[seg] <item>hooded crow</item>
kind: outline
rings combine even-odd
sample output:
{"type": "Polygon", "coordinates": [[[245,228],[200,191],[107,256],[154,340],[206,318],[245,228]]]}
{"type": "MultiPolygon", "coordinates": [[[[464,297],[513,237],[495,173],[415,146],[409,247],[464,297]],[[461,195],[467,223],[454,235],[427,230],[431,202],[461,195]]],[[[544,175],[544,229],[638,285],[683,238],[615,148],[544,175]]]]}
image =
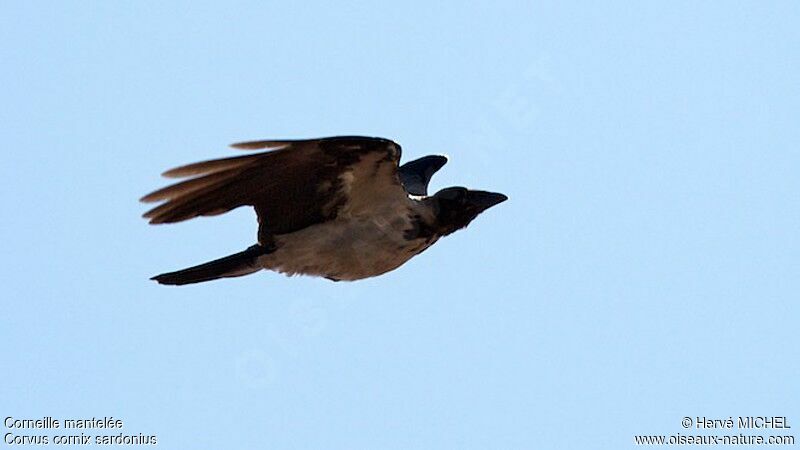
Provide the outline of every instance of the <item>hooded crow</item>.
{"type": "Polygon", "coordinates": [[[400,165],[401,147],[391,140],[372,137],[343,136],[304,140],[273,140],[236,143],[231,147],[247,150],[268,150],[254,154],[206,161],[174,168],[164,173],[166,177],[187,179],[144,196],[141,201],[162,203],[144,214],[151,224],[175,223],[199,216],[217,215],[245,205],[254,207],[258,220],[257,244],[241,252],[197,266],[152,277],[161,284],[181,285],[244,275],[267,269],[290,275],[301,274],[325,277],[332,280],[356,280],[377,276],[395,269],[445,236],[465,227],[483,211],[507,199],[503,194],[456,187],[447,188],[429,196],[427,190],[430,179],[447,161],[445,156],[431,155],[400,165]]]}

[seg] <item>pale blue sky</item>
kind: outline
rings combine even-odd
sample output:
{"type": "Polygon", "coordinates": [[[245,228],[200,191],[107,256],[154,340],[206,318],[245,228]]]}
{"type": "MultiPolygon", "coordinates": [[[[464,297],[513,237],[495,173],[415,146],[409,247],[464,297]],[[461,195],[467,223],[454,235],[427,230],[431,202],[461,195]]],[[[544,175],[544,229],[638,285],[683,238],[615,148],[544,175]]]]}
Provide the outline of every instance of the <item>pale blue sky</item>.
{"type": "Polygon", "coordinates": [[[680,426],[682,416],[783,415],[800,427],[799,309],[800,275],[800,82],[800,3],[787,1],[759,2],[392,2],[379,5],[351,2],[2,2],[0,6],[0,119],[4,149],[0,177],[4,194],[2,280],[0,416],[122,417],[129,433],[157,434],[163,448],[378,449],[629,448],[635,434],[687,434],[680,426]],[[268,274],[180,288],[157,286],[147,277],[243,249],[255,241],[255,222],[249,210],[157,228],[143,221],[138,197],[164,184],[158,173],[181,163],[238,154],[225,145],[247,139],[316,137],[337,134],[383,135],[402,143],[406,158],[445,152],[452,160],[432,181],[435,189],[455,184],[500,191],[512,198],[404,266],[379,278],[349,284],[268,274]]]}

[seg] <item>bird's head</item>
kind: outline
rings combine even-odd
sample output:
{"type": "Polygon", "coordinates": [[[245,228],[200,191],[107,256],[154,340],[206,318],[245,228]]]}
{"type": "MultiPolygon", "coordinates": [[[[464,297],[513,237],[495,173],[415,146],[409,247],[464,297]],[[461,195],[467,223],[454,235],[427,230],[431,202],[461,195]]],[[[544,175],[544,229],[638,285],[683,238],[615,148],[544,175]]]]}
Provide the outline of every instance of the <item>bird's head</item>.
{"type": "Polygon", "coordinates": [[[504,194],[469,189],[462,187],[450,187],[441,190],[431,197],[436,215],[436,226],[438,234],[447,235],[465,227],[483,211],[508,199],[504,194]]]}

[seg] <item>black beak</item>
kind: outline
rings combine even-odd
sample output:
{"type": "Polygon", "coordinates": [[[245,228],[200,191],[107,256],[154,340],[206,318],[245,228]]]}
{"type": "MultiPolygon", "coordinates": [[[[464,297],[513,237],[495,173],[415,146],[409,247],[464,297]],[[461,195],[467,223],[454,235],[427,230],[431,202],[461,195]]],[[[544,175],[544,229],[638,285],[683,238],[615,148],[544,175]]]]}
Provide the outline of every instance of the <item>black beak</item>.
{"type": "Polygon", "coordinates": [[[500,193],[496,193],[483,191],[468,191],[468,195],[467,198],[469,202],[477,207],[481,212],[508,199],[506,195],[500,193]]]}

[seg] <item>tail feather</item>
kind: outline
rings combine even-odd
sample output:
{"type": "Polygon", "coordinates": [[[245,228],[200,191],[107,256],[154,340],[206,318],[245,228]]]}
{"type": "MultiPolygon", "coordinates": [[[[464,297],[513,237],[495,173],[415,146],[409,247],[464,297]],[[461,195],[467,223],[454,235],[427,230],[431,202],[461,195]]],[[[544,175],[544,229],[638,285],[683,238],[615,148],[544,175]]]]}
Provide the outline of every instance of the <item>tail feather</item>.
{"type": "Polygon", "coordinates": [[[259,256],[270,253],[270,249],[259,245],[254,245],[244,251],[202,264],[181,270],[157,275],[151,278],[161,284],[170,285],[182,285],[203,282],[225,277],[236,277],[256,272],[262,268],[256,264],[259,256]]]}

